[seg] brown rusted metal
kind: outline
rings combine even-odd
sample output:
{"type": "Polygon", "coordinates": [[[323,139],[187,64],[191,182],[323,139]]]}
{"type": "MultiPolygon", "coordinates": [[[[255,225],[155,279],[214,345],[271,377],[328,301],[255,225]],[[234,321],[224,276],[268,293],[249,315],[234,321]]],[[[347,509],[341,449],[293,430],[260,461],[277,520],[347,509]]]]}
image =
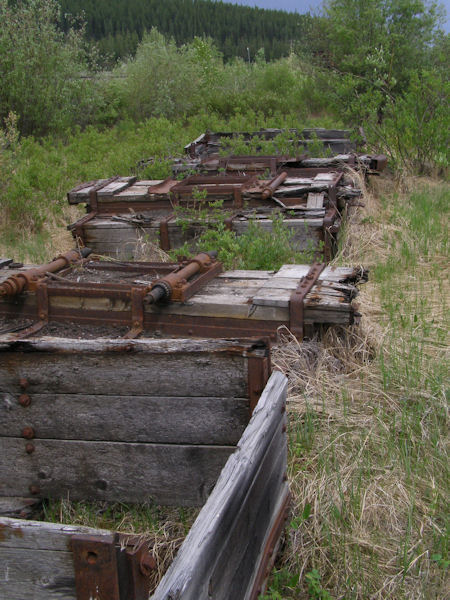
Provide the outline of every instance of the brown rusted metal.
{"type": "Polygon", "coordinates": [[[167,218],[161,219],[160,224],[160,248],[165,251],[169,251],[171,248],[169,233],[168,223],[176,216],[172,213],[167,218]]]}
{"type": "Polygon", "coordinates": [[[0,296],[14,296],[20,293],[26,289],[36,289],[36,283],[41,279],[45,277],[47,272],[55,273],[70,264],[81,260],[84,256],[77,250],[72,250],[58,256],[49,263],[40,266],[35,268],[26,270],[10,276],[5,281],[0,284],[0,296]]]}
{"type": "Polygon", "coordinates": [[[21,378],[19,381],[19,385],[22,390],[26,390],[29,386],[29,381],[25,378],[21,378]]]}
{"type": "Polygon", "coordinates": [[[29,427],[25,427],[22,431],[22,437],[29,440],[34,439],[35,435],[35,432],[33,428],[28,426],[29,427]]]}
{"type": "Polygon", "coordinates": [[[184,264],[177,270],[158,280],[152,284],[146,296],[145,301],[150,304],[156,303],[159,301],[175,301],[184,302],[190,297],[202,286],[208,281],[215,277],[222,269],[222,265],[216,261],[217,253],[213,252],[207,253],[200,253],[184,264]],[[199,274],[195,282],[190,283],[189,279],[199,274]]]}
{"type": "Polygon", "coordinates": [[[125,550],[128,570],[128,580],[129,582],[126,597],[127,600],[147,600],[150,592],[150,577],[152,573],[157,567],[156,560],[147,548],[145,544],[137,548],[128,546],[125,550]]]}
{"type": "Polygon", "coordinates": [[[335,204],[332,204],[327,210],[324,217],[323,222],[323,237],[324,247],[323,252],[324,260],[328,262],[331,261],[333,253],[333,243],[334,239],[333,235],[338,231],[338,228],[335,228],[334,223],[338,215],[338,210],[335,204]]]}
{"type": "Polygon", "coordinates": [[[291,294],[289,303],[290,321],[289,329],[297,338],[301,340],[304,334],[304,301],[307,295],[316,283],[321,273],[325,269],[326,265],[322,263],[313,263],[310,268],[308,273],[300,282],[295,290],[291,294]]]}
{"type": "Polygon", "coordinates": [[[80,241],[84,245],[86,242],[84,228],[85,225],[96,217],[98,213],[97,211],[92,211],[77,221],[73,224],[67,226],[67,229],[72,232],[72,235],[77,242],[80,241]]]}
{"type": "Polygon", "coordinates": [[[18,399],[18,402],[21,406],[26,407],[30,406],[31,402],[31,397],[27,394],[21,394],[18,399]]]}
{"type": "Polygon", "coordinates": [[[135,286],[131,288],[131,330],[123,337],[130,339],[136,338],[143,331],[144,325],[144,297],[146,292],[145,288],[135,286]]]}
{"type": "Polygon", "coordinates": [[[178,203],[185,198],[192,200],[194,191],[205,192],[207,196],[204,202],[208,202],[208,196],[225,196],[232,197],[232,205],[236,208],[241,208],[243,204],[242,192],[251,186],[256,184],[257,180],[255,176],[227,176],[219,175],[215,176],[195,175],[191,175],[171,188],[171,192],[178,203]]]}
{"type": "Polygon", "coordinates": [[[25,450],[27,454],[31,454],[35,451],[35,447],[34,444],[30,443],[27,443],[25,447],[25,450]]]}
{"type": "MultiPolygon", "coordinates": [[[[248,359],[248,390],[250,405],[250,414],[252,414],[264,389],[269,378],[271,371],[270,354],[264,357],[254,356],[250,356],[248,359]]],[[[271,341],[267,340],[268,348],[271,341]]]]}
{"type": "Polygon", "coordinates": [[[98,192],[103,188],[120,178],[119,176],[115,176],[108,179],[93,186],[89,193],[89,205],[92,212],[96,212],[98,209],[98,192]]]}
{"type": "Polygon", "coordinates": [[[39,495],[41,491],[40,487],[37,485],[33,484],[29,486],[29,490],[32,495],[39,495]]]}
{"type": "Polygon", "coordinates": [[[257,600],[260,595],[264,592],[265,586],[276,559],[276,550],[288,517],[291,498],[289,491],[286,491],[282,504],[266,540],[262,556],[250,595],[248,600],[257,600]]]}
{"type": "Polygon", "coordinates": [[[268,184],[264,188],[262,195],[262,199],[264,200],[268,199],[272,196],[274,191],[284,182],[288,175],[287,171],[283,171],[268,184]]]}
{"type": "Polygon", "coordinates": [[[71,538],[70,545],[73,555],[77,600],[121,600],[120,595],[116,542],[116,536],[113,534],[101,536],[77,535],[71,538]]]}

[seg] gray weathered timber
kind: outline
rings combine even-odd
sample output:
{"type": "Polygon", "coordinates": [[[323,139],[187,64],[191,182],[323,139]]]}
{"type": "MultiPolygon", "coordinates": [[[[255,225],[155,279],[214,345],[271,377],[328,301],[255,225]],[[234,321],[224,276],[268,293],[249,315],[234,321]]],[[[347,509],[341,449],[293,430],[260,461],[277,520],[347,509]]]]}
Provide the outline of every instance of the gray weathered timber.
{"type": "Polygon", "coordinates": [[[81,386],[85,394],[137,396],[147,395],[172,397],[177,396],[185,397],[187,389],[192,397],[232,397],[241,398],[247,396],[247,364],[238,349],[235,356],[227,351],[233,343],[209,340],[107,340],[70,340],[51,337],[17,342],[0,341],[0,391],[15,395],[22,392],[18,383],[22,377],[29,381],[28,394],[40,393],[78,394],[81,386]]]}
{"type": "MultiPolygon", "coordinates": [[[[280,425],[284,419],[283,413],[287,390],[287,379],[277,371],[271,377],[258,403],[251,420],[240,441],[237,449],[228,460],[211,495],[199,515],[174,561],[152,597],[152,600],[180,599],[185,600],[206,600],[211,597],[209,593],[210,581],[226,544],[235,542],[231,532],[238,531],[234,527],[247,499],[252,498],[251,491],[253,486],[261,485],[262,479],[258,479],[257,475],[269,447],[277,431],[282,432],[280,425]]],[[[245,598],[253,573],[249,573],[239,588],[228,589],[228,598],[238,599],[245,598]]],[[[271,509],[266,507],[257,512],[257,516],[271,514],[276,507],[274,504],[271,509]]],[[[274,475],[274,479],[269,478],[275,490],[278,475],[274,475]]],[[[284,492],[282,484],[279,489],[280,496],[284,492]]],[[[257,570],[258,565],[252,565],[253,570],[257,570]]],[[[226,584],[222,580],[221,590],[226,584]]]]}
{"type": "Polygon", "coordinates": [[[204,503],[228,457],[235,448],[231,446],[219,446],[105,442],[91,442],[67,440],[33,440],[34,451],[31,455],[25,452],[25,440],[20,438],[2,437],[0,441],[0,462],[2,477],[0,484],[0,496],[24,496],[29,494],[30,485],[39,486],[39,495],[45,497],[68,497],[74,500],[95,499],[107,501],[144,502],[151,498],[160,505],[199,506],[204,503]]]}
{"type": "Polygon", "coordinates": [[[74,569],[72,553],[69,548],[70,538],[77,534],[92,535],[109,538],[112,532],[87,527],[75,526],[0,518],[0,598],[7,600],[76,600],[74,569]]]}
{"type": "Polygon", "coordinates": [[[0,392],[0,437],[17,437],[25,426],[32,426],[39,439],[73,439],[75,431],[78,440],[129,442],[146,442],[170,444],[236,445],[244,430],[249,416],[249,398],[210,398],[183,396],[173,397],[130,396],[50,393],[44,394],[32,394],[31,406],[25,408],[18,403],[18,395],[0,392]]]}

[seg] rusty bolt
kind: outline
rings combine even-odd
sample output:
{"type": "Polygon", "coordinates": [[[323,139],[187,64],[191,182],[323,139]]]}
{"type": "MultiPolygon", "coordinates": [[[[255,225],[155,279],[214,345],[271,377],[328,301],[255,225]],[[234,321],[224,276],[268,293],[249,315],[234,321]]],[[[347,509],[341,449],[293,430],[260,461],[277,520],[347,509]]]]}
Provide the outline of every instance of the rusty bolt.
{"type": "Polygon", "coordinates": [[[36,485],[32,484],[34,485],[30,485],[29,489],[30,493],[34,495],[38,495],[40,492],[40,487],[36,485]]]}
{"type": "Polygon", "coordinates": [[[283,425],[282,429],[282,433],[286,433],[287,427],[286,429],[286,425],[283,425]]]}
{"type": "Polygon", "coordinates": [[[22,431],[22,436],[26,439],[32,440],[35,436],[35,432],[33,428],[31,427],[25,427],[22,431]]]}
{"type": "Polygon", "coordinates": [[[188,335],[193,335],[193,330],[191,329],[188,330],[188,335]]]}
{"type": "Polygon", "coordinates": [[[97,553],[92,551],[88,551],[86,557],[86,562],[91,565],[95,564],[97,562],[98,558],[98,557],[97,553]]]}
{"type": "Polygon", "coordinates": [[[31,454],[35,451],[35,447],[34,444],[30,443],[27,443],[25,447],[25,450],[27,454],[31,454]]]}
{"type": "Polygon", "coordinates": [[[27,394],[21,394],[18,399],[19,404],[24,407],[26,407],[30,406],[31,402],[31,399],[29,395],[27,394]]]}
{"type": "Polygon", "coordinates": [[[25,378],[21,378],[19,381],[19,386],[24,390],[28,388],[29,384],[28,380],[25,378]]]}
{"type": "Polygon", "coordinates": [[[144,553],[141,558],[140,561],[140,569],[141,573],[145,576],[149,576],[154,569],[156,569],[156,563],[155,559],[152,554],[146,553],[144,553]]]}

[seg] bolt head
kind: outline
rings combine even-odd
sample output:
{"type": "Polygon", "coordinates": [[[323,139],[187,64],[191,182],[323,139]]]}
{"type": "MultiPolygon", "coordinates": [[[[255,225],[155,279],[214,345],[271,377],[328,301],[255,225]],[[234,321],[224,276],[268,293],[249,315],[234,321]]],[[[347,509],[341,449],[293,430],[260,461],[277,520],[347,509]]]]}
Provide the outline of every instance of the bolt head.
{"type": "Polygon", "coordinates": [[[31,402],[31,399],[29,395],[27,394],[21,394],[18,399],[19,404],[24,407],[26,407],[30,406],[31,402]]]}
{"type": "Polygon", "coordinates": [[[146,576],[150,575],[152,571],[156,568],[156,563],[155,559],[152,555],[148,553],[144,553],[141,558],[140,563],[140,570],[142,574],[146,576]]]}
{"type": "Polygon", "coordinates": [[[30,485],[29,490],[32,495],[38,495],[40,492],[40,487],[36,485],[30,485]]]}
{"type": "Polygon", "coordinates": [[[19,381],[19,386],[24,390],[28,388],[29,384],[28,380],[25,378],[21,378],[19,381]]]}
{"type": "Polygon", "coordinates": [[[31,427],[25,427],[22,431],[22,436],[26,439],[33,439],[35,436],[35,432],[33,428],[31,427]]]}
{"type": "Polygon", "coordinates": [[[25,450],[27,454],[31,454],[35,451],[35,447],[34,444],[30,443],[27,443],[25,447],[25,450]]]}

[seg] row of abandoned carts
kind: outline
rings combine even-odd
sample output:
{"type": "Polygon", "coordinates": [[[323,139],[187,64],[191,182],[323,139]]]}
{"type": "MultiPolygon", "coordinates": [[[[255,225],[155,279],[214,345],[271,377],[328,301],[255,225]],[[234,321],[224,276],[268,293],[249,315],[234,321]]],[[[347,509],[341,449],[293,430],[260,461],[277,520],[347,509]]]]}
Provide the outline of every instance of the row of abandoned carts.
{"type": "MultiPolygon", "coordinates": [[[[48,264],[26,268],[6,258],[0,261],[0,597],[6,600],[155,600],[258,599],[274,561],[288,511],[286,407],[287,381],[283,374],[271,371],[270,347],[281,329],[287,329],[300,340],[333,325],[350,325],[360,317],[354,302],[358,284],[368,279],[363,267],[330,267],[341,224],[362,193],[356,182],[384,170],[386,157],[358,153],[345,130],[292,131],[292,138],[306,148],[303,156],[221,156],[220,147],[231,134],[204,134],[186,147],[187,157],[173,162],[174,176],[163,181],[141,181],[128,176],[83,183],[68,193],[69,204],[86,204],[86,214],[70,227],[78,248],[61,255],[48,264]],[[255,221],[269,231],[280,214],[298,251],[310,251],[318,261],[308,265],[285,264],[277,271],[224,271],[214,252],[202,252],[179,263],[138,261],[143,239],[167,251],[194,242],[200,231],[218,219],[239,236],[255,221]],[[40,521],[41,503],[59,498],[75,501],[202,507],[166,573],[157,545],[143,535],[40,521]],[[331,156],[317,159],[307,149],[313,138],[319,137],[331,156]],[[205,219],[195,219],[199,206],[205,219]]],[[[260,138],[276,138],[279,129],[256,132],[260,138]]],[[[245,141],[256,134],[240,134],[245,141]]]]}

